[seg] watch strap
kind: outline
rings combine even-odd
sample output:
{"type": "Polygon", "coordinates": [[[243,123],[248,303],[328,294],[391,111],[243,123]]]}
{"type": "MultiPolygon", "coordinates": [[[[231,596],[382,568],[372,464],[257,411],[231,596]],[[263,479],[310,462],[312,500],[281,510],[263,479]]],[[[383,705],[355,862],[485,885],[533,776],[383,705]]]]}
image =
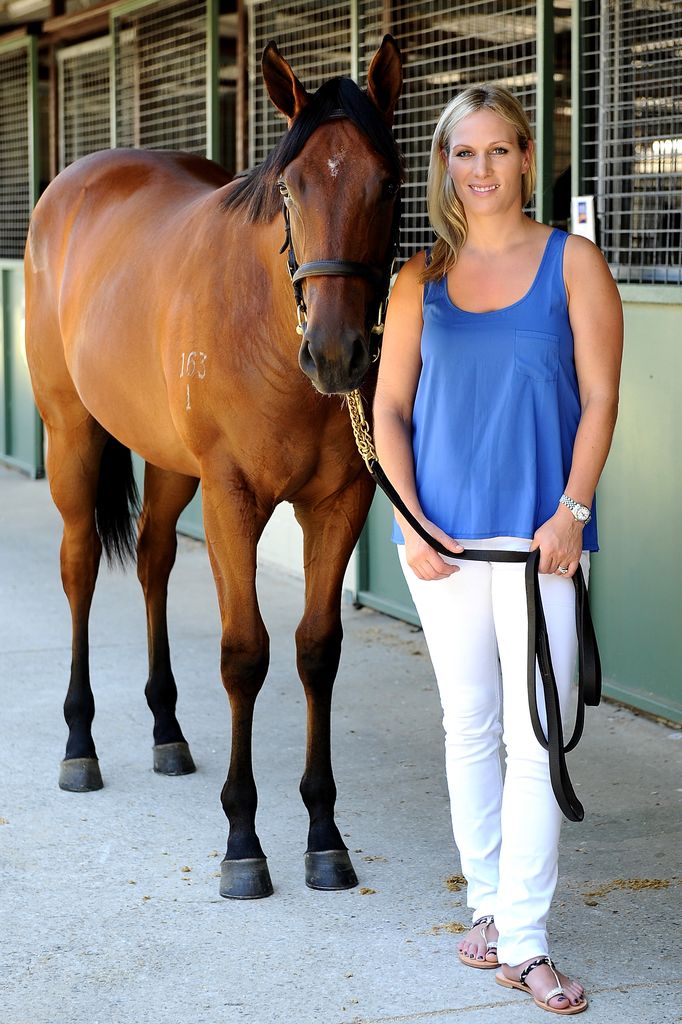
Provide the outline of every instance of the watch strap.
{"type": "Polygon", "coordinates": [[[576,520],[585,525],[591,520],[591,510],[586,506],[570,497],[564,493],[559,499],[559,503],[565,505],[571,512],[576,520]]]}

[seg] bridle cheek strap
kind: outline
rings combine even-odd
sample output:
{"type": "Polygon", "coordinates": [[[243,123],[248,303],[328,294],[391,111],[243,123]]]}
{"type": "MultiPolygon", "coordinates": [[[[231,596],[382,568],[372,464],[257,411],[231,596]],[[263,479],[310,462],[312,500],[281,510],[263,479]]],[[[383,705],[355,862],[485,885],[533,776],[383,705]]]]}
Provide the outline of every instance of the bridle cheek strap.
{"type": "Polygon", "coordinates": [[[307,310],[303,294],[301,282],[309,277],[328,276],[360,277],[370,281],[377,288],[382,290],[376,318],[370,332],[370,356],[373,363],[379,359],[381,347],[381,337],[384,327],[383,323],[393,271],[399,254],[399,244],[401,209],[400,195],[395,198],[389,254],[389,263],[387,267],[382,268],[366,263],[347,260],[325,259],[307,262],[299,266],[293,248],[289,213],[286,203],[283,203],[283,215],[285,223],[285,239],[279,254],[287,253],[287,267],[293,287],[297,313],[297,333],[303,336],[307,319],[307,310]]]}

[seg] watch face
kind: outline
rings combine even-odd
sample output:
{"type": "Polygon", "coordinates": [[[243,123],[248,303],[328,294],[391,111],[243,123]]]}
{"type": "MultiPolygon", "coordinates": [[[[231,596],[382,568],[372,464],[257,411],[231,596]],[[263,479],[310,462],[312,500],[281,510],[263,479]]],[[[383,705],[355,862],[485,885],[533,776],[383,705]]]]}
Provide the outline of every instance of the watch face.
{"type": "Polygon", "coordinates": [[[586,522],[590,517],[590,510],[584,506],[578,506],[575,510],[575,517],[581,522],[586,522]]]}

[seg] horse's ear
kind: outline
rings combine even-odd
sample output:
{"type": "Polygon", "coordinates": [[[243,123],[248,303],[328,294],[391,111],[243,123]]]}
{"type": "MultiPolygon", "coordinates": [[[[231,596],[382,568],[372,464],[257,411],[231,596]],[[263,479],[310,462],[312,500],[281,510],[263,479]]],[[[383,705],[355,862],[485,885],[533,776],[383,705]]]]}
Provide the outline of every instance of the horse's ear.
{"type": "Polygon", "coordinates": [[[303,107],[308,103],[309,95],[290,67],[286,60],[281,56],[275,42],[271,41],[265,47],[262,58],[262,67],[264,79],[268,93],[275,107],[286,116],[290,124],[303,107]]]}
{"type": "Polygon", "coordinates": [[[387,34],[383,39],[382,43],[372,59],[368,72],[367,93],[390,126],[392,124],[394,111],[401,92],[403,82],[402,69],[402,58],[397,42],[392,36],[387,34]]]}

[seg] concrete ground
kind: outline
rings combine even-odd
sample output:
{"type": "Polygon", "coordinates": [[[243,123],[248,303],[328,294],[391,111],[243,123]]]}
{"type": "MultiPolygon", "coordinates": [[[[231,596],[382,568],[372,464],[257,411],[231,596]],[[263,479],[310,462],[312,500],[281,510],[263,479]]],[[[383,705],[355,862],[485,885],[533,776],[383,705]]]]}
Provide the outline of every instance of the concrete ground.
{"type": "MultiPolygon", "coordinates": [[[[201,544],[183,539],[171,586],[170,615],[180,718],[199,769],[194,776],[162,778],[151,771],[151,719],[143,697],[146,663],[143,603],[134,573],[101,573],[91,629],[92,676],[97,706],[94,732],[106,788],[91,794],[62,793],[55,782],[66,734],[61,711],[70,661],[68,612],[58,577],[59,522],[46,485],[0,468],[0,915],[0,1024],[374,1024],[530,1024],[550,1019],[525,996],[494,985],[494,972],[467,970],[456,961],[457,933],[469,919],[463,890],[445,882],[460,869],[450,833],[438,702],[421,632],[366,609],[344,608],[346,640],[334,700],[334,762],[339,794],[337,818],[361,880],[359,889],[336,893],[312,892],[302,882],[307,818],[297,790],[304,754],[305,701],[295,673],[292,636],[302,605],[302,583],[269,568],[259,572],[259,591],[272,642],[271,674],[257,705],[254,747],[260,798],[258,824],[276,890],[270,899],[252,902],[226,901],[218,896],[218,874],[227,831],[219,800],[229,754],[229,708],[218,677],[218,615],[206,551],[201,544]]],[[[591,1024],[682,1022],[680,819],[682,733],[607,703],[589,711],[586,735],[569,763],[587,812],[584,823],[563,828],[559,883],[551,920],[552,952],[589,990],[591,1024]]]]}

